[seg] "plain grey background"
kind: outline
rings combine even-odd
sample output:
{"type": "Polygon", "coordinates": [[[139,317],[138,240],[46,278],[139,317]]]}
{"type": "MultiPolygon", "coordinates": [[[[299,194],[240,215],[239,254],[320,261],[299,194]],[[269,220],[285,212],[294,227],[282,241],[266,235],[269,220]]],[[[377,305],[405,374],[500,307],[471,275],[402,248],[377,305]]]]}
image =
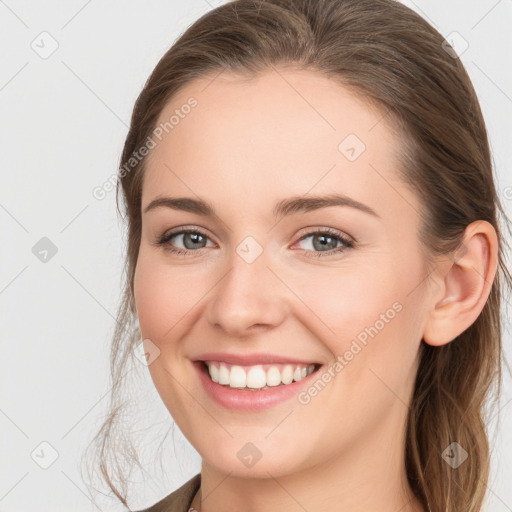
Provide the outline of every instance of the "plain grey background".
{"type": "MultiPolygon", "coordinates": [[[[201,15],[222,2],[200,0],[104,1],[94,0],[25,2],[6,0],[0,2],[1,74],[0,78],[2,177],[0,200],[2,274],[0,280],[2,342],[0,428],[1,435],[0,512],[124,510],[113,499],[99,495],[91,499],[77,467],[83,450],[98,426],[108,404],[108,353],[120,291],[123,252],[123,229],[115,210],[115,191],[98,201],[91,192],[115,174],[134,102],[150,72],[178,35],[201,15]]],[[[510,120],[512,116],[512,67],[510,63],[512,8],[511,0],[418,0],[404,2],[432,23],[458,49],[479,96],[489,132],[498,178],[498,189],[508,214],[512,215],[512,152],[510,120]]],[[[200,457],[177,429],[174,443],[167,441],[164,474],[150,457],[146,462],[147,474],[134,476],[132,509],[150,505],[172,491],[200,470],[200,457]]],[[[500,405],[499,422],[491,421],[492,469],[486,510],[497,512],[512,511],[512,444],[512,382],[506,373],[504,392],[500,405]]],[[[143,393],[148,421],[164,424],[168,416],[148,376],[139,387],[143,393]]],[[[510,325],[503,341],[510,361],[510,325]]],[[[157,435],[146,439],[149,448],[160,440],[157,435]]]]}

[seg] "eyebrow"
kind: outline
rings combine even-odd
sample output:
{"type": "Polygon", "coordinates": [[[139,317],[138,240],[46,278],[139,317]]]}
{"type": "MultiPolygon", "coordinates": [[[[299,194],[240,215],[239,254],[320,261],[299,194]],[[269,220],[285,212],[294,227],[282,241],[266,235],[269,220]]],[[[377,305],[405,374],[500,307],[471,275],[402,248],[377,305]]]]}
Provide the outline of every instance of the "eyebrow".
{"type": "MultiPolygon", "coordinates": [[[[274,218],[313,211],[318,209],[336,206],[342,206],[354,208],[375,217],[380,218],[380,216],[370,207],[345,195],[335,194],[331,194],[326,196],[298,196],[292,197],[278,201],[275,205],[273,211],[274,218]]],[[[202,200],[185,197],[158,197],[149,203],[144,210],[144,214],[156,208],[164,207],[194,213],[199,215],[213,217],[217,216],[214,208],[208,203],[202,200]]]]}

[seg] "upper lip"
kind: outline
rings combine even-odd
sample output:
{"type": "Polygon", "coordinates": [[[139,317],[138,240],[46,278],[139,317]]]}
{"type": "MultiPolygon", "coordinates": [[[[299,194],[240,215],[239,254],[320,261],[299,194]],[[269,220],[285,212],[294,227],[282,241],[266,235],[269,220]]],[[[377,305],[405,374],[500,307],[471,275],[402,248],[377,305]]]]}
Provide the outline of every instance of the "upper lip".
{"type": "Polygon", "coordinates": [[[194,361],[215,361],[244,366],[248,366],[260,364],[280,364],[278,363],[302,364],[306,365],[313,364],[319,364],[314,361],[308,361],[290,357],[267,353],[251,354],[238,354],[215,352],[201,354],[194,359],[194,361]]]}

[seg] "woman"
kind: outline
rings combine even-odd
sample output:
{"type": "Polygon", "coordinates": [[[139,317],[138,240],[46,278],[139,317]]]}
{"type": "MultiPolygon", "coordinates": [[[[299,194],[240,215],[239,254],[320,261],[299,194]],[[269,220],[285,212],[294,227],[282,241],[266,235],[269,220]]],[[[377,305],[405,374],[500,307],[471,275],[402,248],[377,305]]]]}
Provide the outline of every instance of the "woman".
{"type": "MultiPolygon", "coordinates": [[[[512,284],[505,264],[498,212],[505,217],[495,189],[486,130],[475,92],[460,60],[438,32],[414,12],[393,0],[236,0],[210,11],[193,24],[160,60],[136,102],[118,173],[128,222],[127,283],[112,351],[113,399],[120,393],[122,376],[141,338],[152,380],[169,413],[202,458],[201,473],[146,511],[322,510],[327,511],[480,511],[489,473],[489,448],[482,411],[491,386],[501,378],[500,283],[512,284]]],[[[99,434],[104,459],[113,435],[111,428],[120,409],[114,409],[99,434]]],[[[104,461],[101,469],[118,499],[127,506],[125,490],[113,484],[111,468],[104,461]]]]}

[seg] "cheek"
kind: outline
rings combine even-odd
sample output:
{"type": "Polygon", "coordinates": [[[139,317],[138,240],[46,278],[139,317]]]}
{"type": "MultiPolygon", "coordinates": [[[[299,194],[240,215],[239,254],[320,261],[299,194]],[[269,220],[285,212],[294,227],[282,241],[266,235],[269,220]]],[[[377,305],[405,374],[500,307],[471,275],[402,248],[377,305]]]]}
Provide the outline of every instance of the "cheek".
{"type": "MultiPolygon", "coordinates": [[[[300,282],[296,279],[294,289],[300,299],[313,313],[317,327],[313,328],[313,323],[308,326],[328,347],[334,356],[347,354],[349,371],[360,376],[360,372],[367,371],[368,367],[385,368],[386,373],[398,370],[404,362],[412,362],[420,341],[419,324],[420,293],[410,293],[421,279],[420,265],[409,259],[408,265],[399,264],[394,260],[381,259],[379,263],[375,261],[366,265],[359,262],[358,266],[333,269],[313,268],[306,274],[302,272],[300,282]]],[[[289,273],[288,280],[293,278],[289,273]]]]}
{"type": "Polygon", "coordinates": [[[361,432],[373,424],[386,416],[393,407],[403,408],[403,403],[408,403],[416,368],[415,363],[421,337],[416,326],[418,322],[419,294],[410,293],[417,273],[413,264],[407,268],[401,268],[388,261],[388,265],[384,264],[349,270],[347,269],[323,278],[320,271],[302,282],[299,296],[323,323],[316,322],[315,334],[330,351],[338,364],[330,367],[333,377],[329,385],[330,391],[318,399],[318,408],[322,403],[332,424],[344,428],[346,419],[339,415],[339,408],[328,409],[333,396],[352,416],[351,421],[355,430],[361,432]],[[328,331],[324,325],[328,326],[333,332],[328,331]]]}
{"type": "Polygon", "coordinates": [[[328,269],[324,268],[312,268],[306,273],[302,272],[300,280],[290,274],[287,281],[295,281],[294,290],[299,298],[324,325],[330,328],[332,334],[336,333],[336,338],[341,341],[355,336],[379,319],[379,315],[387,311],[399,297],[396,285],[391,271],[387,274],[381,270],[377,273],[372,268],[360,267],[347,268],[328,269]]]}
{"type": "Polygon", "coordinates": [[[173,332],[174,326],[179,325],[187,313],[200,298],[202,288],[199,282],[194,283],[188,274],[178,267],[172,269],[168,266],[160,264],[158,257],[141,248],[134,278],[134,295],[141,332],[143,338],[149,338],[158,345],[173,332]]]}

